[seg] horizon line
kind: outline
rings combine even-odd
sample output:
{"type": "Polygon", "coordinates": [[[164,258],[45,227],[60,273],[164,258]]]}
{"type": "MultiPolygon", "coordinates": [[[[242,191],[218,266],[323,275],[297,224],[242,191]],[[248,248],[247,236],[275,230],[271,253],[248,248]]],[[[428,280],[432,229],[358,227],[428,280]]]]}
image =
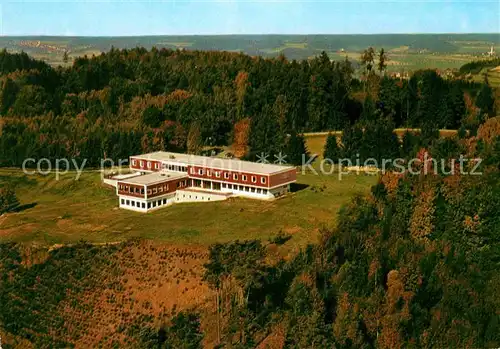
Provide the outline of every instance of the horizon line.
{"type": "Polygon", "coordinates": [[[147,34],[125,35],[76,35],[54,34],[31,34],[9,35],[0,35],[0,38],[17,37],[55,37],[78,38],[126,38],[149,37],[155,37],[174,36],[178,37],[195,36],[217,36],[221,37],[226,36],[362,36],[385,35],[485,35],[494,34],[499,35],[499,42],[500,40],[500,32],[434,32],[430,33],[422,32],[398,32],[396,33],[384,32],[378,33],[302,33],[271,33],[225,34],[208,34],[210,33],[202,34],[147,34]]]}

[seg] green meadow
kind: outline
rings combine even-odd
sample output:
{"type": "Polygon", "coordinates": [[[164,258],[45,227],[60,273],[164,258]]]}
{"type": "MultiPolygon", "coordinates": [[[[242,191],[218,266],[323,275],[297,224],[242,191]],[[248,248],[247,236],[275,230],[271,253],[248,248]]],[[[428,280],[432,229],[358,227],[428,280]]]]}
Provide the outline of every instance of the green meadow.
{"type": "Polygon", "coordinates": [[[143,214],[117,208],[118,201],[113,188],[102,185],[99,172],[86,172],[76,181],[74,173],[69,173],[56,180],[55,175],[25,175],[20,170],[0,170],[0,185],[8,182],[13,184],[22,204],[30,207],[18,212],[6,214],[0,217],[0,241],[28,242],[43,245],[50,245],[62,243],[72,243],[82,240],[98,243],[122,241],[134,237],[157,240],[173,243],[203,245],[239,239],[267,239],[277,235],[281,231],[292,236],[288,246],[295,248],[317,240],[321,227],[330,228],[335,226],[338,209],[355,195],[368,193],[370,188],[377,180],[376,176],[351,174],[340,179],[335,172],[330,175],[298,174],[298,184],[290,195],[274,201],[265,201],[237,198],[219,202],[177,204],[151,213],[143,214]]]}

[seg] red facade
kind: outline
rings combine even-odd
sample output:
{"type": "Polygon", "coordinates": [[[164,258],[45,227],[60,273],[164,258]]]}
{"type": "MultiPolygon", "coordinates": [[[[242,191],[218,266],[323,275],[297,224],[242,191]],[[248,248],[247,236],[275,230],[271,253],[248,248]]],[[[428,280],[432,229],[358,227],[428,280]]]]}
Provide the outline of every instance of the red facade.
{"type": "MultiPolygon", "coordinates": [[[[296,181],[296,168],[285,169],[279,172],[271,174],[259,174],[247,172],[243,172],[236,170],[229,170],[210,168],[202,166],[192,165],[187,165],[181,169],[187,169],[187,174],[190,179],[199,179],[208,180],[216,182],[224,182],[230,184],[235,184],[255,187],[260,188],[272,188],[287,184],[296,181]]],[[[160,171],[163,167],[162,161],[156,160],[141,159],[140,157],[130,157],[130,166],[133,170],[152,172],[160,171]]],[[[167,190],[165,183],[157,184],[151,187],[151,194],[156,196],[175,191],[177,187],[177,180],[175,186],[170,183],[167,190]],[[156,194],[153,194],[154,186],[158,186],[156,194]],[[162,188],[162,194],[158,194],[159,188],[162,188]]],[[[182,182],[187,179],[179,179],[178,181],[182,182]]]]}
{"type": "Polygon", "coordinates": [[[150,198],[159,196],[174,192],[178,189],[181,189],[187,187],[189,183],[187,177],[182,179],[176,179],[165,182],[149,185],[147,187],[147,197],[150,198]]]}
{"type": "Polygon", "coordinates": [[[203,167],[195,166],[188,166],[188,174],[190,178],[203,179],[215,181],[219,181],[233,184],[237,184],[267,188],[269,187],[269,175],[255,174],[249,173],[224,170],[212,169],[203,167]]]}
{"type": "Polygon", "coordinates": [[[117,183],[118,193],[120,195],[125,195],[140,198],[144,198],[145,196],[144,187],[141,185],[130,184],[126,183],[119,182],[117,183]]]}
{"type": "Polygon", "coordinates": [[[296,181],[296,170],[297,169],[293,168],[291,169],[286,171],[271,175],[270,178],[270,187],[274,187],[296,181]]]}
{"type": "Polygon", "coordinates": [[[130,166],[132,169],[146,171],[151,171],[153,172],[160,171],[162,167],[162,165],[161,161],[148,160],[144,159],[135,158],[131,158],[131,161],[130,166]]]}

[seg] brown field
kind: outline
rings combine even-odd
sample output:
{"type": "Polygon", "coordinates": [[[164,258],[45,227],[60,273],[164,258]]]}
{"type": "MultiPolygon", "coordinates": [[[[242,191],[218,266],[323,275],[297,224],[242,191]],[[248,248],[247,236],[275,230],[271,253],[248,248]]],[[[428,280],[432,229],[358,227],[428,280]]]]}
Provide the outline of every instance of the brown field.
{"type": "MultiPolygon", "coordinates": [[[[119,268],[98,273],[90,276],[99,278],[100,287],[88,290],[82,294],[71,296],[57,305],[57,313],[64,318],[64,327],[51,329],[57,338],[74,344],[76,348],[119,347],[133,348],[139,333],[129,331],[150,326],[156,328],[167,323],[170,318],[177,312],[188,309],[200,312],[202,320],[202,327],[206,330],[205,347],[213,347],[210,324],[205,321],[214,310],[212,291],[202,279],[204,271],[203,265],[207,260],[207,251],[205,247],[189,246],[191,247],[161,244],[148,241],[137,241],[128,243],[109,256],[110,261],[119,268]]],[[[16,338],[8,337],[4,334],[4,344],[9,342],[17,348],[30,348],[31,344],[16,338]]]]}

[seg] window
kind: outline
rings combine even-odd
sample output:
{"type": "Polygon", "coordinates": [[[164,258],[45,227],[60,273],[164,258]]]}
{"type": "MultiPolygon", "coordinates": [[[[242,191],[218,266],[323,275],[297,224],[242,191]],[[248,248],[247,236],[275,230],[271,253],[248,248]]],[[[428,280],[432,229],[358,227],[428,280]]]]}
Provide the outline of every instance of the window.
{"type": "Polygon", "coordinates": [[[131,206],[134,207],[135,207],[135,201],[131,201],[131,206]]]}
{"type": "Polygon", "coordinates": [[[211,176],[211,171],[209,170],[207,170],[207,176],[211,176]]]}
{"type": "Polygon", "coordinates": [[[203,169],[199,169],[198,172],[199,175],[203,175],[203,169]]]}
{"type": "Polygon", "coordinates": [[[247,180],[247,176],[246,175],[242,175],[242,180],[245,181],[247,180]]]}
{"type": "Polygon", "coordinates": [[[263,194],[265,194],[266,195],[268,191],[266,190],[268,189],[263,189],[263,194]]]}
{"type": "Polygon", "coordinates": [[[152,191],[151,193],[151,189],[148,189],[147,192],[148,195],[151,195],[152,191]]]}
{"type": "Polygon", "coordinates": [[[136,159],[132,160],[132,165],[135,166],[136,164],[136,160],[134,160],[136,159]]]}
{"type": "Polygon", "coordinates": [[[261,183],[264,184],[266,183],[266,177],[261,177],[261,183]]]}
{"type": "Polygon", "coordinates": [[[157,192],[157,188],[153,188],[153,194],[156,194],[157,192]]]}
{"type": "Polygon", "coordinates": [[[151,207],[151,203],[148,203],[148,209],[152,208],[151,207]]]}
{"type": "Polygon", "coordinates": [[[156,202],[155,200],[152,204],[152,207],[155,208],[156,206],[156,202]]]}
{"type": "Polygon", "coordinates": [[[126,205],[130,205],[130,200],[126,200],[126,205]]]}
{"type": "Polygon", "coordinates": [[[141,168],[144,167],[144,162],[142,161],[140,161],[140,166],[141,168]]]}
{"type": "Polygon", "coordinates": [[[224,183],[222,183],[222,188],[226,188],[226,184],[224,183]]]}
{"type": "Polygon", "coordinates": [[[253,193],[255,193],[255,189],[253,186],[251,189],[252,194],[253,193]]]}
{"type": "Polygon", "coordinates": [[[244,187],[240,185],[239,188],[240,191],[243,191],[244,189],[244,187]]]}
{"type": "Polygon", "coordinates": [[[157,204],[158,202],[158,206],[161,206],[162,205],[161,200],[158,200],[157,204]]]}
{"type": "Polygon", "coordinates": [[[167,204],[167,199],[163,199],[163,203],[164,205],[167,204]]]}
{"type": "Polygon", "coordinates": [[[155,163],[155,169],[158,169],[159,168],[159,164],[157,163],[155,163]]]}
{"type": "Polygon", "coordinates": [[[151,168],[151,163],[149,160],[147,163],[147,167],[150,168],[151,168]]]}
{"type": "Polygon", "coordinates": [[[257,181],[256,176],[252,176],[251,179],[252,183],[256,183],[257,181]]]}
{"type": "Polygon", "coordinates": [[[126,202],[125,201],[124,199],[121,199],[121,203],[122,205],[126,202]]]}
{"type": "Polygon", "coordinates": [[[261,189],[259,188],[257,188],[257,194],[261,194],[261,189]]]}
{"type": "Polygon", "coordinates": [[[220,171],[216,171],[215,174],[215,175],[218,179],[220,176],[220,171]]]}
{"type": "Polygon", "coordinates": [[[225,172],[224,174],[224,178],[227,179],[229,179],[229,173],[225,172]]]}
{"type": "Polygon", "coordinates": [[[145,203],[142,203],[142,208],[145,209],[145,203]]]}
{"type": "Polygon", "coordinates": [[[245,187],[245,191],[248,192],[249,192],[250,187],[249,189],[249,187],[245,187]]]}
{"type": "Polygon", "coordinates": [[[233,180],[238,180],[238,174],[233,174],[233,180]]]}

